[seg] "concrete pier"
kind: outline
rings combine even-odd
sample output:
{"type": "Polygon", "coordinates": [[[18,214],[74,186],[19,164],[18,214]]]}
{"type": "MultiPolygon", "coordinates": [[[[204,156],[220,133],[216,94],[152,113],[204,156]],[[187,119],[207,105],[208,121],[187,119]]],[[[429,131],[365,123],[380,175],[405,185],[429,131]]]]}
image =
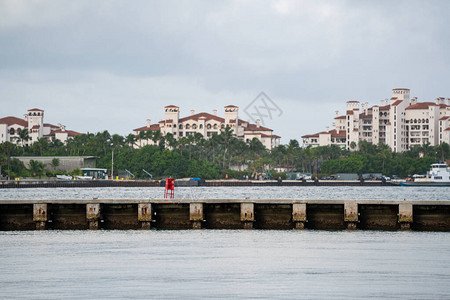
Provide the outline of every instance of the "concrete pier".
{"type": "Polygon", "coordinates": [[[138,206],[138,220],[141,224],[141,229],[151,229],[152,215],[152,204],[150,203],[139,203],[138,206]]]}
{"type": "Polygon", "coordinates": [[[117,229],[276,229],[301,229],[402,230],[439,231],[450,231],[450,200],[423,201],[391,200],[341,200],[265,199],[204,199],[200,200],[176,199],[168,202],[167,199],[107,199],[73,200],[66,199],[54,200],[0,200],[0,230],[44,230],[117,229]]]}
{"type": "Polygon", "coordinates": [[[306,204],[304,203],[293,203],[292,215],[292,219],[295,225],[295,229],[304,229],[305,227],[305,223],[307,222],[306,209],[306,204]]]}
{"type": "Polygon", "coordinates": [[[45,230],[46,228],[46,223],[48,219],[47,214],[47,204],[34,204],[33,207],[33,220],[36,224],[36,230],[45,230]]]}
{"type": "Polygon", "coordinates": [[[195,229],[201,229],[202,227],[202,223],[204,222],[203,203],[190,203],[189,212],[190,221],[192,222],[192,228],[195,229]]]}
{"type": "Polygon", "coordinates": [[[89,225],[89,229],[94,230],[100,229],[99,228],[99,222],[101,210],[100,209],[100,204],[96,203],[94,204],[87,204],[86,207],[86,218],[88,221],[89,225]]]}
{"type": "Polygon", "coordinates": [[[346,201],[344,204],[344,221],[347,225],[347,229],[352,230],[356,230],[357,228],[357,223],[359,222],[358,211],[358,205],[356,201],[346,201]]]}
{"type": "Polygon", "coordinates": [[[411,225],[413,222],[413,205],[410,203],[400,203],[399,206],[398,222],[400,223],[400,229],[403,230],[409,230],[411,229],[411,225]]]}
{"type": "Polygon", "coordinates": [[[241,209],[240,218],[243,223],[243,228],[246,229],[251,229],[253,228],[254,216],[254,204],[252,203],[241,203],[240,207],[241,209]]]}

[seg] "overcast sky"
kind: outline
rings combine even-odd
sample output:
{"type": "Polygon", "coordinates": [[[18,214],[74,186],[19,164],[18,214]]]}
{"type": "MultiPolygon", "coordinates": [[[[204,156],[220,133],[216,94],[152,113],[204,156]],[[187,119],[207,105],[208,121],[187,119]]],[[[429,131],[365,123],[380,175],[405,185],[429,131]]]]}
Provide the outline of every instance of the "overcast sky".
{"type": "Polygon", "coordinates": [[[336,109],[344,113],[346,100],[359,100],[374,105],[391,96],[392,88],[411,88],[411,96],[417,96],[420,101],[432,101],[439,96],[450,97],[450,1],[220,1],[66,1],[0,0],[0,117],[11,116],[22,117],[28,108],[45,109],[45,123],[64,123],[69,129],[81,132],[96,132],[104,130],[125,135],[146,124],[148,117],[155,123],[163,118],[163,107],[171,103],[180,106],[181,116],[190,115],[190,110],[211,112],[216,108],[223,117],[223,106],[231,104],[239,106],[241,119],[249,119],[243,111],[261,91],[265,92],[282,111],[265,120],[265,125],[282,137],[282,143],[288,143],[289,139],[300,139],[302,135],[322,131],[332,124],[336,109]]]}

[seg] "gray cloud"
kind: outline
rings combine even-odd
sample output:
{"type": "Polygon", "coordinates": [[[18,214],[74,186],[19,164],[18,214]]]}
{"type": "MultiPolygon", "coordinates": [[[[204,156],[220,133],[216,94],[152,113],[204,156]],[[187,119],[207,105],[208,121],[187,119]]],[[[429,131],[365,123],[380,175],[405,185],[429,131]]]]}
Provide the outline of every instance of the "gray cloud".
{"type": "Polygon", "coordinates": [[[244,107],[261,91],[265,91],[285,112],[284,119],[274,120],[271,126],[287,140],[321,130],[332,122],[335,110],[343,110],[345,100],[360,100],[378,104],[378,100],[389,97],[391,88],[407,87],[421,100],[430,100],[439,96],[449,97],[448,17],[450,3],[445,1],[220,1],[96,1],[15,1],[3,0],[0,4],[0,96],[2,103],[2,115],[21,115],[30,107],[41,107],[47,111],[46,118],[56,118],[55,122],[69,122],[72,129],[82,131],[108,130],[124,134],[145,123],[145,118],[160,119],[164,104],[177,103],[186,114],[191,108],[208,111],[232,103],[244,107]],[[309,112],[317,112],[312,119],[309,112]]]}

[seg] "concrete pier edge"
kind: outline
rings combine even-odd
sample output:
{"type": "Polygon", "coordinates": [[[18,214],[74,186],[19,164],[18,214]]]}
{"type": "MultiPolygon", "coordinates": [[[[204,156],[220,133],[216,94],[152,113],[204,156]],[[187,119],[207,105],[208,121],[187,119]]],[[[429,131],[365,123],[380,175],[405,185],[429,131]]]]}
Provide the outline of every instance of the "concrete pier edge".
{"type": "Polygon", "coordinates": [[[0,200],[0,230],[91,229],[149,229],[153,228],[170,229],[201,229],[205,228],[230,229],[343,229],[351,230],[364,229],[409,230],[429,230],[450,231],[450,200],[390,200],[318,199],[148,199],[55,199],[23,200],[12,199],[8,200],[0,200]]]}

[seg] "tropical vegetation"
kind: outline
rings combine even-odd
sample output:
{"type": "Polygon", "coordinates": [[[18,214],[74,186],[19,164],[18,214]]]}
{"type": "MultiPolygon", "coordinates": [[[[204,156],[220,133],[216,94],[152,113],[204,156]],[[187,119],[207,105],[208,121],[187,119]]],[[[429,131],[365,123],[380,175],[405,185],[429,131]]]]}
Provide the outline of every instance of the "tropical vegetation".
{"type": "MultiPolygon", "coordinates": [[[[450,147],[446,143],[436,146],[427,144],[415,147],[407,152],[399,153],[392,152],[388,146],[383,144],[375,145],[362,141],[357,145],[353,145],[354,150],[346,150],[333,145],[313,148],[302,148],[297,140],[291,140],[285,145],[279,145],[269,152],[257,138],[247,142],[237,139],[230,128],[226,127],[218,134],[214,133],[210,138],[206,139],[198,133],[176,139],[171,133],[163,137],[159,131],[142,131],[136,136],[132,134],[125,136],[111,134],[107,131],[76,136],[64,144],[57,140],[52,141],[42,138],[30,146],[20,142],[15,145],[8,142],[0,144],[0,173],[11,178],[29,176],[33,177],[52,176],[62,172],[57,170],[60,163],[58,159],[53,159],[48,169],[34,161],[27,169],[18,159],[10,159],[14,156],[96,156],[97,166],[111,170],[114,154],[114,177],[121,171],[127,169],[139,178],[148,178],[145,170],[157,178],[171,176],[175,178],[190,177],[198,177],[206,179],[219,178],[241,178],[245,176],[253,177],[260,174],[264,174],[270,177],[285,178],[285,171],[296,171],[320,176],[338,173],[381,173],[388,176],[395,175],[403,177],[413,174],[424,174],[433,162],[449,160],[450,156],[450,147]],[[274,170],[283,171],[279,173],[274,170]]],[[[20,141],[28,140],[25,133],[20,141]]]]}

